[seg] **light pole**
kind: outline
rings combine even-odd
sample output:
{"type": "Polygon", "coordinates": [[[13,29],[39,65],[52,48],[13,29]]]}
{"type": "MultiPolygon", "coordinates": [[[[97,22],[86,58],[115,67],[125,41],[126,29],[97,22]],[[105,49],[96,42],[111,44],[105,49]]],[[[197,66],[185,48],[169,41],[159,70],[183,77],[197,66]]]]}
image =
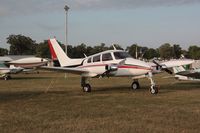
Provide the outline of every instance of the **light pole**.
{"type": "Polygon", "coordinates": [[[68,26],[67,28],[68,24],[68,10],[70,9],[66,4],[64,8],[66,12],[66,16],[65,29],[65,51],[67,55],[67,51],[68,37],[68,26]]]}

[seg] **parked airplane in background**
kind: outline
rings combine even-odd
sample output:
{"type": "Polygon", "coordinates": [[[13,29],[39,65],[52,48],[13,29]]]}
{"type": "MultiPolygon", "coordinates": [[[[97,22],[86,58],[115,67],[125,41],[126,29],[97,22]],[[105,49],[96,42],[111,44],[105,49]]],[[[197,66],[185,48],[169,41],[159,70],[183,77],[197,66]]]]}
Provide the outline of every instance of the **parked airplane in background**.
{"type": "Polygon", "coordinates": [[[36,68],[41,66],[45,66],[43,65],[47,64],[48,60],[42,58],[36,57],[31,57],[27,58],[23,58],[21,59],[8,62],[7,64],[12,65],[16,67],[21,67],[25,69],[31,69],[36,68]]]}
{"type": "Polygon", "coordinates": [[[198,68],[187,70],[182,66],[177,66],[179,67],[173,67],[173,70],[175,74],[175,78],[179,80],[195,81],[200,81],[200,68],[198,68]]]}
{"type": "MultiPolygon", "coordinates": [[[[60,63],[61,67],[42,67],[42,68],[50,70],[54,70],[66,72],[81,75],[81,85],[83,89],[84,92],[89,92],[91,91],[91,87],[89,83],[89,79],[91,78],[100,77],[132,77],[134,80],[131,86],[132,89],[138,89],[140,85],[139,84],[138,79],[146,77],[150,79],[151,85],[150,90],[151,94],[157,94],[158,92],[158,88],[155,83],[152,77],[153,76],[152,72],[152,68],[150,65],[143,61],[132,58],[127,52],[120,50],[110,50],[95,54],[88,57],[83,58],[79,59],[72,59],[68,57],[58,43],[57,43],[56,39],[52,39],[48,40],[49,45],[53,47],[51,49],[50,47],[51,53],[55,53],[60,63]]],[[[168,67],[167,64],[163,64],[162,68],[165,69],[163,66],[168,67]]],[[[189,63],[183,61],[181,65],[189,63]]],[[[171,64],[170,63],[171,67],[176,66],[176,64],[171,64]]]]}
{"type": "Polygon", "coordinates": [[[0,77],[3,77],[5,81],[6,80],[10,78],[10,74],[15,74],[20,72],[23,71],[23,68],[19,67],[10,67],[10,68],[5,65],[5,64],[1,62],[0,65],[0,77]]]}
{"type": "Polygon", "coordinates": [[[28,57],[30,58],[25,58],[21,59],[8,62],[4,63],[1,63],[0,68],[0,73],[1,77],[2,77],[6,80],[10,78],[10,74],[15,74],[21,72],[25,72],[33,70],[38,67],[43,66],[49,62],[45,59],[36,57],[28,57]]]}

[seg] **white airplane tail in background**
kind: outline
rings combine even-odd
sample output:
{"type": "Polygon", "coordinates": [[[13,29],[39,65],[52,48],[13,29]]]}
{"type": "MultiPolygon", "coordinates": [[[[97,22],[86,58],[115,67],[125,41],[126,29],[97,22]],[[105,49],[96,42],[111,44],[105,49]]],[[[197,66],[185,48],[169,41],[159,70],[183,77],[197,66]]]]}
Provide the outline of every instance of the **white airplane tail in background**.
{"type": "Polygon", "coordinates": [[[56,40],[57,39],[49,39],[48,42],[51,47],[52,45],[53,50],[54,50],[59,62],[62,68],[63,67],[68,67],[81,65],[81,64],[83,60],[84,59],[72,59],[67,56],[61,47],[56,40]]]}

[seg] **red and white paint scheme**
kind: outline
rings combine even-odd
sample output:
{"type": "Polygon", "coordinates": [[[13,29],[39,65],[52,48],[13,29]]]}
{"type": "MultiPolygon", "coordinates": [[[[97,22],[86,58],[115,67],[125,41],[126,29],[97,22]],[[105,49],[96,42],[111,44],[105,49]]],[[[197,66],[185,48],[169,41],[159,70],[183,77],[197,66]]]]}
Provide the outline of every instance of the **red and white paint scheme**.
{"type": "Polygon", "coordinates": [[[38,67],[43,66],[46,64],[47,64],[48,60],[42,58],[34,57],[28,57],[30,58],[25,58],[17,60],[11,61],[7,64],[12,65],[16,67],[21,67],[25,69],[30,69],[38,67]]]}
{"type": "Polygon", "coordinates": [[[151,66],[146,63],[146,62],[134,59],[126,52],[121,50],[109,50],[83,58],[79,59],[72,59],[68,57],[60,46],[57,42],[56,39],[51,39],[47,42],[49,42],[49,46],[52,46],[53,50],[55,53],[60,63],[61,67],[41,67],[43,68],[51,70],[55,70],[81,75],[81,85],[83,89],[84,92],[89,92],[91,91],[91,87],[89,83],[89,79],[92,78],[99,77],[112,77],[116,76],[121,77],[132,77],[134,78],[134,82],[132,84],[132,89],[135,89],[134,90],[139,88],[139,83],[137,79],[143,77],[148,77],[151,81],[151,87],[150,91],[153,95],[158,93],[158,89],[155,84],[155,83],[152,78],[152,75],[151,70],[152,72],[151,66]]]}
{"type": "Polygon", "coordinates": [[[34,57],[30,57],[28,58],[24,58],[17,60],[12,61],[5,63],[0,63],[0,76],[4,78],[6,80],[10,79],[12,77],[9,75],[14,74],[21,72],[27,72],[34,71],[36,67],[37,68],[43,66],[47,64],[48,60],[42,58],[34,57]],[[7,66],[5,65],[6,63],[7,65],[7,66]]]}
{"type": "Polygon", "coordinates": [[[72,59],[68,57],[60,46],[57,42],[56,39],[50,39],[48,41],[51,51],[53,55],[52,51],[54,51],[58,60],[59,60],[61,67],[41,67],[43,68],[51,70],[55,70],[81,75],[81,85],[83,89],[84,92],[89,92],[91,91],[91,87],[89,83],[89,79],[92,78],[99,77],[115,77],[113,76],[122,77],[132,77],[134,80],[131,86],[131,87],[134,91],[140,87],[138,80],[139,78],[143,78],[146,77],[150,79],[151,83],[151,85],[150,90],[151,94],[157,94],[158,92],[158,88],[152,78],[152,70],[153,72],[151,65],[143,61],[132,58],[128,53],[122,50],[117,50],[113,45],[114,49],[115,50],[110,50],[95,54],[84,58],[78,59],[72,59]]]}

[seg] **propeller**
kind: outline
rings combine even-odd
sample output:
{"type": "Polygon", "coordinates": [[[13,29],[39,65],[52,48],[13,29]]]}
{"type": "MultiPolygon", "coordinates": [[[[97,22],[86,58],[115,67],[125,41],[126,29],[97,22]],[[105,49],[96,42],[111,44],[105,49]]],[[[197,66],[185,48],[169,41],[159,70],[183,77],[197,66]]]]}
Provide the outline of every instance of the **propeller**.
{"type": "Polygon", "coordinates": [[[161,70],[165,71],[170,74],[173,74],[173,72],[167,68],[164,68],[163,65],[160,64],[154,60],[153,59],[153,63],[157,65],[157,66],[161,68],[161,70]]]}

